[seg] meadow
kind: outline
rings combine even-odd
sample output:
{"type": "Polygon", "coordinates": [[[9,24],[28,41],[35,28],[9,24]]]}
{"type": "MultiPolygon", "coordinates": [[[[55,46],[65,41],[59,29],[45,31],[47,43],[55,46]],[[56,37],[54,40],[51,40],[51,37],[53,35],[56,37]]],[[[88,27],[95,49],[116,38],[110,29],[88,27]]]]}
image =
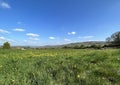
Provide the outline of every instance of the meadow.
{"type": "Polygon", "coordinates": [[[33,49],[22,50],[18,49],[0,49],[0,85],[120,85],[120,49],[105,49],[101,50],[89,49],[37,49],[39,50],[33,49]]]}

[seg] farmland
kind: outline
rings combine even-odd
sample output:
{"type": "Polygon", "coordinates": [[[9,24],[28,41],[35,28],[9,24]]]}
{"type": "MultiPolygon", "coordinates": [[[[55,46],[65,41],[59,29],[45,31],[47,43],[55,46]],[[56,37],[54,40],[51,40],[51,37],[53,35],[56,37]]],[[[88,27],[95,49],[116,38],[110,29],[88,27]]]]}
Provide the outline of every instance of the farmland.
{"type": "Polygon", "coordinates": [[[40,49],[36,50],[30,49],[25,50],[7,49],[0,49],[0,85],[120,85],[120,50],[118,49],[106,49],[102,50],[86,49],[40,49]]]}

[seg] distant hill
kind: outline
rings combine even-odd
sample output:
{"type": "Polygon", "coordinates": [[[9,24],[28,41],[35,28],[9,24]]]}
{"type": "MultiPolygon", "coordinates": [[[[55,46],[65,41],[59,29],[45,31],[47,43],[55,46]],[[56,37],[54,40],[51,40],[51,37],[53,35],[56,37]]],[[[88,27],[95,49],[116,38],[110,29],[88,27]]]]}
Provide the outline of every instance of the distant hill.
{"type": "Polygon", "coordinates": [[[98,45],[102,46],[106,44],[106,42],[104,41],[90,41],[88,42],[80,42],[72,43],[61,45],[53,45],[39,46],[14,46],[11,48],[19,49],[23,48],[28,49],[32,49],[30,48],[34,49],[38,49],[51,48],[62,48],[66,46],[67,47],[71,47],[71,48],[76,46],[80,47],[78,46],[84,45],[85,46],[98,45]]]}
{"type": "Polygon", "coordinates": [[[102,46],[106,44],[106,42],[104,41],[91,41],[87,42],[80,42],[72,43],[61,45],[51,45],[41,46],[38,48],[62,48],[66,46],[68,47],[72,47],[84,45],[85,46],[98,45],[102,46]]]}
{"type": "Polygon", "coordinates": [[[67,46],[76,46],[77,45],[78,46],[82,45],[86,46],[95,45],[105,45],[107,43],[104,41],[89,41],[87,42],[80,42],[67,44],[67,46]]]}

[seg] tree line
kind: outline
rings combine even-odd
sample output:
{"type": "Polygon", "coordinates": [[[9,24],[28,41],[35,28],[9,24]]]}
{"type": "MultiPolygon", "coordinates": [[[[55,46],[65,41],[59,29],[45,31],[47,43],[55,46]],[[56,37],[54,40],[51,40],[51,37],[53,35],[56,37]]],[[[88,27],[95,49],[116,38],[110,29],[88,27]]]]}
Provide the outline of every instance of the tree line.
{"type": "Polygon", "coordinates": [[[113,33],[111,36],[107,37],[105,42],[107,42],[103,45],[94,44],[90,45],[79,45],[71,46],[67,46],[67,45],[62,48],[67,48],[80,49],[92,48],[97,49],[105,48],[114,47],[119,48],[120,46],[120,31],[113,33]]]}
{"type": "MultiPolygon", "coordinates": [[[[92,48],[98,49],[108,47],[120,47],[120,31],[113,33],[112,35],[106,38],[106,44],[102,45],[98,45],[94,44],[88,46],[82,45],[68,46],[66,45],[62,47],[64,48],[68,48],[79,49],[92,48]]],[[[5,44],[4,42],[2,47],[5,49],[10,49],[11,47],[9,42],[5,42],[5,44]]]]}

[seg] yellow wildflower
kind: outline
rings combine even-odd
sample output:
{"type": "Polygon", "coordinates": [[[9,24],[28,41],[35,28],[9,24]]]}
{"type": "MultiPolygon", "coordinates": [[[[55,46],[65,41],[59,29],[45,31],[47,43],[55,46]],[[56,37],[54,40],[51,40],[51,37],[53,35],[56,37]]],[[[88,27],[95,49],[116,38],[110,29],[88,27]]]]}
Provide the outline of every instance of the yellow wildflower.
{"type": "Polygon", "coordinates": [[[77,77],[80,78],[80,75],[78,73],[77,77]]]}

